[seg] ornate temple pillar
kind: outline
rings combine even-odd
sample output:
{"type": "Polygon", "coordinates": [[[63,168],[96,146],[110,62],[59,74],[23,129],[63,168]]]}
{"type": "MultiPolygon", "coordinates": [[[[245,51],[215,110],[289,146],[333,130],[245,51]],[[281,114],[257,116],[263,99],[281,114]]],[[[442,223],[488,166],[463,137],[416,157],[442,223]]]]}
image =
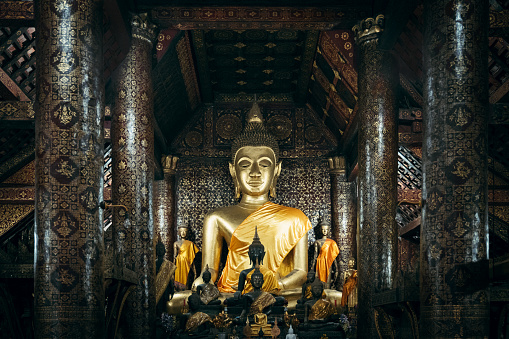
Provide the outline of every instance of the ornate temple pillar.
{"type": "Polygon", "coordinates": [[[423,119],[424,126],[423,155],[423,202],[421,234],[420,270],[421,338],[487,338],[489,334],[489,295],[487,291],[488,269],[482,270],[488,256],[487,181],[488,55],[488,1],[478,0],[431,0],[424,2],[425,23],[424,46],[424,95],[425,107],[423,119]]]}
{"type": "Polygon", "coordinates": [[[175,176],[178,158],[177,156],[167,155],[163,156],[162,163],[164,175],[163,180],[158,180],[154,182],[154,226],[156,237],[156,243],[159,238],[165,247],[166,253],[165,258],[173,262],[173,244],[175,240],[176,231],[174,227],[176,223],[176,189],[175,176]]]}
{"type": "Polygon", "coordinates": [[[396,62],[390,53],[378,50],[378,38],[383,29],[383,16],[379,15],[376,19],[368,18],[353,28],[356,37],[359,59],[358,85],[359,91],[359,111],[360,116],[358,138],[358,156],[359,172],[358,176],[359,240],[358,263],[359,294],[358,323],[363,325],[358,327],[358,338],[376,338],[375,319],[375,312],[373,308],[373,298],[376,293],[392,288],[397,266],[397,230],[395,222],[397,202],[397,152],[398,148],[397,125],[397,102],[396,98],[398,79],[396,62]]]}
{"type": "Polygon", "coordinates": [[[340,250],[339,257],[339,270],[341,273],[340,283],[336,286],[337,290],[342,290],[344,281],[342,274],[348,270],[348,261],[352,258],[357,260],[357,242],[356,235],[357,231],[356,192],[356,187],[355,182],[349,182],[346,173],[346,165],[344,157],[334,157],[329,159],[329,165],[331,184],[331,200],[332,208],[331,215],[332,237],[336,242],[340,250]]]}
{"type": "Polygon", "coordinates": [[[102,12],[102,2],[91,0],[61,3],[50,0],[35,1],[37,41],[36,160],[34,315],[35,337],[40,338],[102,338],[105,334],[104,304],[105,300],[103,269],[103,214],[98,205],[103,199],[103,151],[104,85],[102,79],[102,12]]]}
{"type": "Polygon", "coordinates": [[[115,208],[113,215],[114,236],[113,240],[116,252],[125,254],[125,265],[138,275],[138,287],[128,297],[123,314],[127,328],[124,335],[131,338],[149,338],[154,336],[155,306],[155,291],[154,287],[155,271],[153,207],[154,149],[153,112],[153,93],[151,79],[152,42],[155,36],[155,27],[149,23],[146,14],[132,16],[131,22],[133,38],[129,52],[119,69],[115,79],[116,97],[111,129],[112,137],[112,196],[113,204],[124,205],[128,212],[129,220],[128,227],[124,227],[125,213],[123,208],[115,208]]]}

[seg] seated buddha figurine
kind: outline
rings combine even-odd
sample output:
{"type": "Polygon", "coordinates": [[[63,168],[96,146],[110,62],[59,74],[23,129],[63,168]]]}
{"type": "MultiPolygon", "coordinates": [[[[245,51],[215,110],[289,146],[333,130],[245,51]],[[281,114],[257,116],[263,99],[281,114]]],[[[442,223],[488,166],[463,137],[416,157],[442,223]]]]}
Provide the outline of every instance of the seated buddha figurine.
{"type": "Polygon", "coordinates": [[[276,304],[276,298],[271,294],[262,290],[264,279],[263,274],[260,272],[259,267],[256,267],[251,277],[251,281],[253,288],[253,290],[243,295],[242,298],[244,306],[244,310],[242,311],[241,318],[245,316],[251,316],[258,313],[270,313],[272,305],[276,304]]]}
{"type": "Polygon", "coordinates": [[[202,304],[207,305],[220,305],[221,301],[218,299],[221,294],[217,288],[214,284],[210,283],[211,275],[209,271],[207,266],[202,274],[202,278],[204,282],[203,284],[197,286],[196,291],[200,298],[202,304]]]}
{"type": "MultiPolygon", "coordinates": [[[[271,271],[276,276],[280,290],[299,288],[306,279],[307,267],[307,233],[311,226],[308,218],[300,210],[275,204],[269,201],[269,195],[275,197],[276,182],[281,170],[281,165],[277,141],[264,127],[258,103],[254,103],[248,115],[247,123],[244,130],[232,143],[232,161],[229,166],[230,172],[234,182],[236,198],[242,198],[238,204],[214,210],[205,217],[203,229],[202,268],[209,264],[213,282],[218,277],[223,241],[228,245],[229,250],[225,265],[217,284],[218,288],[221,292],[235,292],[234,286],[238,284],[240,272],[250,267],[248,258],[249,246],[254,236],[256,226],[261,241],[265,247],[264,267],[271,271]]],[[[199,277],[194,283],[195,287],[203,281],[199,277]]]]}
{"type": "Polygon", "coordinates": [[[261,329],[265,335],[269,335],[271,333],[272,327],[268,322],[267,315],[268,314],[263,313],[262,305],[258,305],[258,312],[253,315],[253,323],[251,323],[251,333],[254,335],[258,335],[261,329]]]}
{"type": "Polygon", "coordinates": [[[251,282],[251,278],[257,263],[259,264],[259,269],[264,278],[263,285],[261,289],[266,292],[273,293],[277,293],[279,289],[279,285],[277,281],[274,273],[263,266],[263,261],[265,254],[264,246],[261,242],[257,230],[257,226],[255,226],[255,234],[252,242],[248,249],[248,256],[253,266],[240,272],[237,290],[234,297],[238,298],[240,294],[244,294],[253,290],[251,282]]]}
{"type": "Polygon", "coordinates": [[[323,284],[320,280],[316,279],[311,285],[311,292],[314,298],[308,301],[304,305],[304,322],[306,323],[311,322],[317,324],[322,324],[327,322],[331,316],[337,313],[336,308],[326,299],[324,299],[322,295],[323,291],[323,284]]]}
{"type": "Polygon", "coordinates": [[[180,290],[186,289],[188,276],[191,269],[192,270],[195,276],[196,274],[196,269],[194,264],[194,260],[196,255],[199,251],[198,247],[194,243],[188,239],[189,235],[189,229],[187,225],[183,225],[178,228],[178,233],[179,239],[174,244],[174,259],[176,268],[175,271],[175,287],[180,290]]]}
{"type": "Polygon", "coordinates": [[[315,272],[312,270],[308,272],[307,276],[307,280],[302,286],[301,298],[297,300],[297,308],[302,308],[305,302],[312,299],[312,294],[311,289],[313,281],[314,283],[315,277],[315,272]]]}
{"type": "Polygon", "coordinates": [[[185,327],[185,332],[189,332],[195,334],[205,334],[209,332],[211,327],[213,326],[213,322],[209,315],[205,313],[199,311],[200,306],[201,302],[200,298],[197,293],[192,293],[188,299],[188,303],[190,311],[186,316],[188,316],[185,327]]]}
{"type": "Polygon", "coordinates": [[[339,249],[335,241],[329,238],[330,229],[330,225],[321,219],[317,226],[317,239],[314,244],[314,255],[313,262],[311,267],[314,267],[319,280],[325,283],[325,287],[328,288],[336,282],[339,271],[339,266],[338,259],[339,249]],[[333,269],[334,271],[334,276],[331,275],[333,269]]]}

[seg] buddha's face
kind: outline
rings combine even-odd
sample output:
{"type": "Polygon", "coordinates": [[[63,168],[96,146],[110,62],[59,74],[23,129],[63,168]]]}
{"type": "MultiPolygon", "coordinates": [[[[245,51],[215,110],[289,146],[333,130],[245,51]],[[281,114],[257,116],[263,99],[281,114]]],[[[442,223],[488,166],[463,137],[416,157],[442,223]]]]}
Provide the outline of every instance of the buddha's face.
{"type": "Polygon", "coordinates": [[[348,262],[348,268],[350,269],[354,269],[355,267],[355,261],[354,259],[350,259],[348,262]]]}
{"type": "Polygon", "coordinates": [[[275,155],[271,148],[264,146],[247,146],[239,149],[235,157],[235,163],[230,165],[230,171],[239,186],[240,192],[252,196],[260,196],[268,193],[280,171],[280,164],[276,163],[275,155]]]}
{"type": "Polygon", "coordinates": [[[263,275],[259,274],[253,274],[251,278],[251,283],[254,288],[261,288],[263,284],[263,275]]]}
{"type": "Polygon", "coordinates": [[[307,277],[307,281],[309,282],[313,282],[315,278],[315,273],[313,272],[308,272],[307,277]]]}
{"type": "Polygon", "coordinates": [[[188,231],[188,229],[183,227],[182,227],[178,229],[178,234],[181,240],[182,239],[187,239],[188,231]]]}
{"type": "Polygon", "coordinates": [[[312,294],[315,298],[319,298],[322,295],[323,291],[323,286],[317,284],[313,286],[312,287],[312,294]]]}
{"type": "Polygon", "coordinates": [[[328,237],[329,235],[330,230],[330,226],[325,224],[323,225],[321,225],[321,232],[322,236],[324,236],[328,237]]]}
{"type": "Polygon", "coordinates": [[[256,259],[258,259],[258,263],[262,265],[265,253],[263,248],[249,248],[248,252],[248,256],[249,256],[251,262],[254,263],[256,262],[256,259]]]}
{"type": "Polygon", "coordinates": [[[209,283],[211,279],[211,273],[209,271],[205,271],[202,275],[203,280],[205,283],[209,283]]]}

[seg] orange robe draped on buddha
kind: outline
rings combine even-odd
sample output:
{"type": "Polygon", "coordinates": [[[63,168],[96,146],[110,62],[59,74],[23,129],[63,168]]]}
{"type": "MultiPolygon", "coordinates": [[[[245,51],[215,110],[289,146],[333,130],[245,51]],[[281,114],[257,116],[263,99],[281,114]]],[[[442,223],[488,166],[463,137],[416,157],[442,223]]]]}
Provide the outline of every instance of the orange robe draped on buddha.
{"type": "Polygon", "coordinates": [[[260,239],[265,248],[266,253],[264,259],[263,266],[277,275],[284,276],[291,272],[293,260],[284,260],[301,238],[312,228],[311,224],[303,212],[294,208],[278,205],[271,202],[265,202],[260,208],[249,215],[237,228],[232,235],[227,260],[217,285],[220,292],[236,292],[232,287],[238,284],[239,275],[241,271],[250,267],[250,263],[248,253],[248,249],[253,240],[255,230],[255,226],[257,226],[260,239]]]}
{"type": "Polygon", "coordinates": [[[330,268],[333,262],[339,253],[339,249],[335,241],[331,239],[327,239],[321,247],[319,254],[316,261],[316,272],[318,273],[318,277],[322,282],[326,282],[329,275],[330,268]]]}
{"type": "Polygon", "coordinates": [[[196,255],[199,251],[198,247],[192,242],[188,240],[184,240],[182,245],[180,246],[178,254],[175,263],[176,267],[175,274],[175,281],[185,286],[187,284],[187,280],[190,269],[196,255]]]}

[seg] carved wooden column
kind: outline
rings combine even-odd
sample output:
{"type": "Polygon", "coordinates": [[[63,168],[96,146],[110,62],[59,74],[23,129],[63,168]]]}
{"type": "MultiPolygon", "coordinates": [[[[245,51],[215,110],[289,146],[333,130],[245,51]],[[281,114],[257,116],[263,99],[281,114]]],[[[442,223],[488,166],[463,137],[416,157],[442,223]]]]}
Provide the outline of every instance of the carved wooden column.
{"type": "Polygon", "coordinates": [[[332,237],[337,243],[340,250],[339,259],[340,281],[336,288],[341,291],[344,283],[343,274],[348,268],[348,261],[351,259],[357,259],[357,241],[356,237],[357,229],[356,194],[356,187],[355,182],[349,182],[347,178],[345,159],[344,157],[334,157],[329,159],[329,164],[331,183],[331,199],[332,209],[331,213],[332,229],[332,237]]]}
{"type": "Polygon", "coordinates": [[[376,293],[392,288],[397,266],[397,230],[395,221],[397,201],[397,151],[398,147],[397,126],[397,102],[396,98],[398,79],[397,67],[393,57],[389,53],[378,50],[378,38],[383,29],[383,16],[379,15],[374,19],[369,17],[353,28],[359,53],[359,74],[358,78],[359,96],[359,112],[360,116],[358,142],[359,186],[358,204],[359,212],[359,256],[358,260],[359,296],[358,323],[363,325],[358,327],[358,338],[376,338],[373,298],[376,293]]]}
{"type": "Polygon", "coordinates": [[[130,338],[149,338],[154,336],[155,300],[154,282],[155,275],[153,205],[152,194],[154,171],[153,93],[151,79],[152,42],[155,36],[155,27],[149,23],[146,14],[133,15],[131,22],[133,37],[131,47],[117,74],[115,81],[116,94],[112,125],[112,203],[126,206],[129,214],[130,228],[124,228],[124,209],[116,208],[113,213],[114,243],[117,249],[125,254],[125,264],[138,275],[138,285],[135,291],[129,295],[123,313],[127,327],[123,334],[130,338]]]}
{"type": "Polygon", "coordinates": [[[175,240],[176,231],[174,227],[176,223],[176,191],[175,174],[177,165],[178,157],[170,155],[167,155],[162,157],[162,163],[164,174],[163,180],[154,181],[154,227],[156,236],[164,244],[166,252],[166,258],[171,261],[173,261],[173,244],[175,240]]]}
{"type": "Polygon", "coordinates": [[[488,270],[481,265],[488,260],[487,175],[488,59],[488,1],[478,0],[432,0],[424,2],[425,30],[423,48],[425,75],[424,97],[425,101],[423,153],[423,202],[421,237],[420,272],[421,338],[487,338],[489,334],[489,295],[487,290],[488,270]]]}
{"type": "Polygon", "coordinates": [[[103,214],[97,203],[103,200],[103,149],[104,85],[102,79],[102,1],[84,0],[80,2],[56,2],[52,0],[35,1],[36,11],[37,52],[36,151],[35,249],[34,324],[36,338],[103,338],[105,333],[103,259],[103,214]]]}

